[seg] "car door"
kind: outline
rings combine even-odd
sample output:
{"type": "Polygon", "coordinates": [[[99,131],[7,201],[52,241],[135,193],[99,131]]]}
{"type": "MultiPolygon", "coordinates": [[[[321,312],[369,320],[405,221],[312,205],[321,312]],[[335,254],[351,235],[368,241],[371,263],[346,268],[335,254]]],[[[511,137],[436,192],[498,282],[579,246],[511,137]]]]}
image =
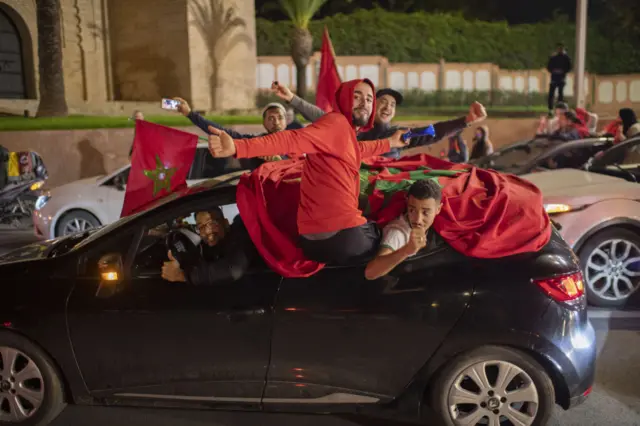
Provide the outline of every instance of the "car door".
{"type": "Polygon", "coordinates": [[[444,244],[435,249],[406,261],[385,277],[370,281],[364,278],[364,265],[349,267],[328,267],[308,278],[284,279],[278,296],[273,333],[271,363],[263,403],[266,410],[284,403],[368,403],[387,402],[399,394],[429,359],[462,314],[473,289],[472,272],[464,257],[444,244]]]}
{"type": "MultiPolygon", "coordinates": [[[[195,404],[208,406],[212,404],[229,404],[248,409],[258,409],[264,387],[269,358],[273,303],[281,278],[263,265],[258,265],[238,281],[208,286],[194,286],[184,283],[169,283],[161,278],[160,269],[167,252],[163,240],[144,251],[148,244],[137,244],[147,230],[142,224],[136,228],[123,229],[112,241],[106,241],[87,256],[87,269],[81,276],[68,301],[68,319],[69,335],[78,364],[89,391],[96,397],[111,397],[123,401],[130,399],[151,401],[159,400],[175,404],[195,404]],[[128,273],[113,294],[100,294],[100,280],[94,266],[98,259],[114,250],[126,256],[125,269],[128,273]]],[[[172,210],[171,217],[182,216],[183,210],[172,210]]],[[[185,200],[176,200],[174,204],[185,205],[185,200]]]]}

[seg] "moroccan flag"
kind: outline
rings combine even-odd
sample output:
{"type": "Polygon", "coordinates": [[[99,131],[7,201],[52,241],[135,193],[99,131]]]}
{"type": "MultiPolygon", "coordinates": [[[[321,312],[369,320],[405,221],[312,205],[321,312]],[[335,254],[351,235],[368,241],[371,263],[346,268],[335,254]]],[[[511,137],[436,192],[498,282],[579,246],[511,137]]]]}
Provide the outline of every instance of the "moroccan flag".
{"type": "MultiPolygon", "coordinates": [[[[443,207],[433,224],[435,230],[452,248],[465,255],[478,258],[494,258],[536,251],[546,245],[551,236],[551,224],[543,206],[542,195],[535,185],[515,176],[476,168],[469,165],[452,163],[424,154],[394,160],[390,158],[376,157],[363,164],[360,173],[361,187],[360,191],[361,208],[367,218],[382,226],[402,214],[406,204],[406,189],[418,179],[434,179],[442,186],[443,207]]],[[[286,277],[307,277],[318,271],[325,265],[306,259],[297,245],[298,237],[296,219],[299,197],[299,182],[304,161],[292,160],[269,163],[241,178],[237,192],[237,204],[251,237],[262,256],[272,269],[286,277]]]]}
{"type": "Polygon", "coordinates": [[[325,26],[323,36],[323,40],[321,48],[321,61],[316,92],[316,106],[329,113],[333,110],[332,106],[335,99],[335,94],[341,83],[341,80],[337,68],[335,55],[327,28],[325,26]]]}
{"type": "Polygon", "coordinates": [[[136,119],[136,126],[130,170],[121,217],[124,217],[143,210],[152,202],[181,189],[186,188],[186,179],[194,158],[197,146],[198,136],[194,134],[136,119]]]}

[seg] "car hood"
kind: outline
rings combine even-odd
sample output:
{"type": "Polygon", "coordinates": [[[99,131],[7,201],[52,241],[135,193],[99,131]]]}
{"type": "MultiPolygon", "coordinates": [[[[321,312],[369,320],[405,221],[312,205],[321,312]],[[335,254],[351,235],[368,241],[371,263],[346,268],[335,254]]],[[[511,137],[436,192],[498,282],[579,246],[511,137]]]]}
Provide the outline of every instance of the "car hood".
{"type": "Polygon", "coordinates": [[[48,252],[51,247],[58,243],[59,239],[43,241],[30,244],[13,250],[4,254],[0,255],[0,267],[8,263],[27,261],[47,258],[48,252]]]}
{"type": "Polygon", "coordinates": [[[78,180],[59,186],[52,188],[49,192],[67,191],[76,187],[97,186],[101,180],[106,176],[104,175],[95,176],[78,180]]]}
{"type": "Polygon", "coordinates": [[[626,181],[626,180],[602,174],[575,169],[561,169],[559,170],[520,175],[521,178],[529,181],[538,187],[541,191],[545,199],[553,197],[576,198],[586,198],[598,200],[617,198],[636,198],[640,197],[640,184],[626,181]]]}

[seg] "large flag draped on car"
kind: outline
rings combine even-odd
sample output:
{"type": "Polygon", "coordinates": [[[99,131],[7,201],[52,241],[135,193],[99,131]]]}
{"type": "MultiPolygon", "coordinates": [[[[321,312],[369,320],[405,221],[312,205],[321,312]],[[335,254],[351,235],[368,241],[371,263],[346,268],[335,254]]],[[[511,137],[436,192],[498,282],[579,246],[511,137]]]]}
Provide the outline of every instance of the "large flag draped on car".
{"type": "Polygon", "coordinates": [[[321,60],[316,93],[316,106],[327,112],[332,112],[335,100],[335,95],[341,83],[341,80],[337,69],[335,53],[329,35],[327,27],[324,28],[323,39],[321,49],[321,60]]]}
{"type": "Polygon", "coordinates": [[[141,120],[136,120],[136,129],[130,168],[121,218],[143,210],[151,203],[187,186],[186,179],[195,155],[198,139],[197,135],[141,120]]]}
{"type": "MultiPolygon", "coordinates": [[[[402,213],[406,204],[406,189],[418,179],[434,179],[441,185],[443,194],[443,207],[433,224],[435,230],[454,249],[468,256],[480,258],[495,258],[539,250],[550,240],[551,224],[543,206],[541,191],[532,184],[515,176],[465,165],[455,164],[423,154],[399,159],[376,157],[363,163],[360,173],[361,187],[360,191],[361,208],[367,217],[382,226],[402,213]]],[[[306,277],[318,272],[324,265],[305,258],[297,243],[299,237],[296,224],[296,217],[299,199],[299,184],[304,161],[291,160],[265,164],[253,172],[242,177],[237,189],[237,202],[240,213],[256,247],[271,268],[286,277],[306,277]]]]}

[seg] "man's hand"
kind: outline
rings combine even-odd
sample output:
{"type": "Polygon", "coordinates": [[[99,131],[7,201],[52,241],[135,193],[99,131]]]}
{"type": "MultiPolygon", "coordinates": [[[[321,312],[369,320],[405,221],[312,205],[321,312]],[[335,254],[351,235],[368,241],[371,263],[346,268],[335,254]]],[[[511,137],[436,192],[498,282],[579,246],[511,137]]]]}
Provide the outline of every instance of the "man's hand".
{"type": "Polygon", "coordinates": [[[387,139],[389,139],[391,148],[401,148],[405,147],[409,144],[409,140],[405,141],[402,139],[402,135],[403,135],[409,131],[409,129],[398,129],[392,136],[387,139]]]}
{"type": "Polygon", "coordinates": [[[293,99],[294,95],[288,87],[280,85],[276,80],[272,84],[271,89],[272,93],[273,93],[281,99],[287,102],[288,104],[293,99]]]}
{"type": "Polygon", "coordinates": [[[177,97],[173,98],[173,99],[179,102],[178,109],[177,109],[182,115],[187,116],[191,113],[191,109],[187,101],[181,98],[177,97]]]}
{"type": "Polygon", "coordinates": [[[210,126],[208,127],[210,134],[208,138],[209,150],[211,154],[214,158],[225,158],[230,157],[236,154],[236,148],[233,139],[225,132],[210,126]]]}
{"type": "Polygon", "coordinates": [[[483,105],[479,102],[475,102],[470,105],[469,113],[466,118],[465,122],[469,125],[479,122],[483,121],[487,117],[487,113],[483,105]]]}
{"type": "Polygon", "coordinates": [[[426,246],[426,230],[422,228],[416,228],[412,229],[409,241],[404,248],[409,256],[413,256],[426,246]]]}
{"type": "Polygon", "coordinates": [[[171,251],[168,251],[169,262],[164,262],[162,269],[162,278],[168,281],[173,282],[186,282],[186,279],[184,273],[181,269],[179,264],[172,255],[171,251]]]}

